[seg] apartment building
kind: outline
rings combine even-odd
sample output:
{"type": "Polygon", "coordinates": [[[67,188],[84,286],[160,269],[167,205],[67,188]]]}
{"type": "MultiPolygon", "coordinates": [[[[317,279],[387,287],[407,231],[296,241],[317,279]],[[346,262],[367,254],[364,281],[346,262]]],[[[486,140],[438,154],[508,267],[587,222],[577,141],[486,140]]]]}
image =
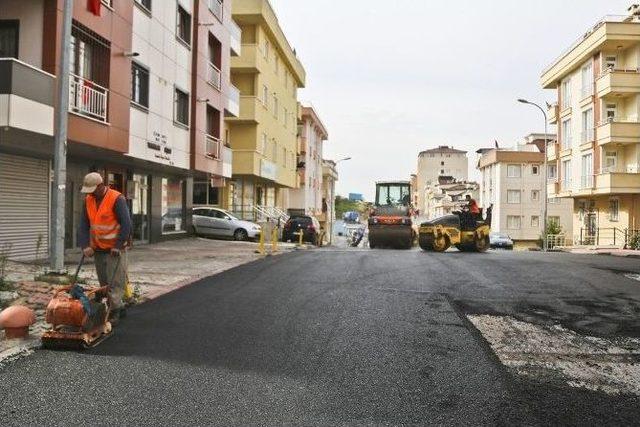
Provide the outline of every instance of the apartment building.
{"type": "Polygon", "coordinates": [[[298,110],[297,91],[305,85],[306,73],[296,53],[287,40],[268,0],[242,0],[233,3],[233,18],[241,28],[242,34],[241,55],[231,59],[231,81],[240,91],[240,114],[238,118],[228,117],[226,121],[229,132],[229,140],[233,153],[233,177],[226,189],[227,193],[228,208],[241,218],[254,219],[262,212],[275,211],[286,212],[290,204],[288,190],[298,187],[297,158],[298,154],[297,137],[298,110]]]}
{"type": "Polygon", "coordinates": [[[467,195],[477,201],[479,194],[479,186],[477,182],[462,181],[458,181],[452,177],[440,176],[437,183],[427,186],[425,193],[425,209],[422,215],[429,219],[433,219],[459,211],[468,204],[466,199],[467,195]]]}
{"type": "Polygon", "coordinates": [[[468,178],[468,161],[466,151],[460,150],[447,146],[438,146],[437,148],[429,149],[419,153],[418,160],[416,177],[417,207],[421,213],[427,211],[426,202],[426,195],[427,187],[438,184],[438,178],[441,176],[447,176],[460,181],[466,181],[468,178]]]}
{"type": "MultiPolygon", "coordinates": [[[[506,233],[516,242],[537,242],[543,233],[544,179],[543,171],[544,163],[544,156],[539,143],[528,143],[512,149],[495,149],[481,150],[478,166],[481,176],[479,204],[486,209],[493,204],[492,231],[506,233]]],[[[548,220],[558,223],[567,238],[571,241],[573,228],[572,217],[572,202],[567,199],[551,197],[548,204],[548,220]]],[[[544,138],[536,142],[544,142],[544,138]]]]}
{"type": "Polygon", "coordinates": [[[323,212],[323,146],[328,137],[328,132],[317,112],[312,106],[300,105],[301,117],[298,123],[298,154],[297,158],[298,188],[289,190],[289,214],[303,214],[319,217],[323,212]]]}
{"type": "Polygon", "coordinates": [[[573,201],[573,227],[576,243],[593,244],[624,244],[629,231],[640,228],[640,29],[639,9],[631,7],[629,15],[603,17],[543,71],[541,78],[542,87],[557,92],[557,102],[549,106],[549,123],[557,125],[558,138],[548,149],[549,171],[548,192],[555,197],[573,201]]]}
{"type": "Polygon", "coordinates": [[[322,160],[322,172],[323,176],[322,185],[322,212],[318,219],[322,227],[325,231],[325,240],[331,243],[334,233],[334,226],[336,218],[335,213],[335,197],[336,193],[335,188],[339,177],[335,161],[329,160],[322,160]]]}
{"type": "MultiPolygon", "coordinates": [[[[221,2],[190,0],[155,1],[151,0],[104,0],[100,2],[75,2],[73,12],[69,98],[66,201],[66,246],[73,248],[83,200],[79,192],[83,176],[90,171],[102,172],[109,185],[126,195],[134,221],[134,240],[151,242],[185,236],[189,229],[194,180],[207,180],[213,186],[231,176],[231,158],[225,164],[223,147],[211,148],[206,136],[221,138],[222,112],[233,114],[233,102],[229,101],[228,65],[233,36],[239,41],[239,28],[233,25],[230,14],[216,16],[216,5],[222,6],[221,2]],[[205,31],[219,42],[216,60],[219,69],[228,71],[218,86],[208,91],[201,83],[210,80],[204,71],[209,60],[199,39],[212,40],[205,31]],[[220,112],[217,123],[206,114],[212,109],[220,112]]],[[[12,108],[0,107],[0,122],[4,119],[12,130],[0,139],[0,243],[11,246],[11,257],[27,258],[45,254],[49,230],[50,168],[53,139],[53,101],[59,65],[63,1],[34,1],[0,0],[0,52],[2,72],[0,95],[12,108]]]]}

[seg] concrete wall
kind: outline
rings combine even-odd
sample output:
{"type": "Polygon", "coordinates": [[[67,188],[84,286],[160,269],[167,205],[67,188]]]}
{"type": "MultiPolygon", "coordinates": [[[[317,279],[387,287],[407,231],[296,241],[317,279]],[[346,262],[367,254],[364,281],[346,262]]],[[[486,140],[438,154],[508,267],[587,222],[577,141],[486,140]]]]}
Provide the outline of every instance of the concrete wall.
{"type": "Polygon", "coordinates": [[[19,50],[18,55],[20,60],[38,68],[42,68],[43,48],[43,30],[44,0],[0,0],[0,20],[19,20],[19,50]]]}

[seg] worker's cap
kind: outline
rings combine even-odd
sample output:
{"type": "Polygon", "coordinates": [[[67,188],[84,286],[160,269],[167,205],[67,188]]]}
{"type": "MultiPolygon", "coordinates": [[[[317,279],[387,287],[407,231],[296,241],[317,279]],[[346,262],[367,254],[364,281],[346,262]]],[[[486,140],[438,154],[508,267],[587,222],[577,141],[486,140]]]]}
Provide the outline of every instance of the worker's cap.
{"type": "Polygon", "coordinates": [[[81,189],[81,193],[87,194],[92,193],[96,190],[97,186],[103,183],[103,179],[101,175],[95,171],[84,176],[83,185],[81,189]]]}

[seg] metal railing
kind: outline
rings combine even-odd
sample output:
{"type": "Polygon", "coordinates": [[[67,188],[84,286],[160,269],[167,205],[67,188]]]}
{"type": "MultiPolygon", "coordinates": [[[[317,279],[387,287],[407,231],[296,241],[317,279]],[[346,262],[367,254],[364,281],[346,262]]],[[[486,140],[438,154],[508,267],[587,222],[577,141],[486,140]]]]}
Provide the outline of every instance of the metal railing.
{"type": "Polygon", "coordinates": [[[547,250],[550,251],[554,250],[560,247],[565,247],[566,245],[566,235],[561,233],[562,234],[551,234],[547,235],[546,243],[547,247],[547,250]]]}
{"type": "Polygon", "coordinates": [[[83,115],[102,122],[107,122],[107,113],[108,91],[109,90],[91,81],[71,73],[69,84],[69,111],[83,115]]]}
{"type": "Polygon", "coordinates": [[[208,6],[210,10],[216,18],[222,22],[223,18],[223,4],[222,0],[209,0],[208,2],[208,6]]]}
{"type": "Polygon", "coordinates": [[[291,218],[281,209],[277,207],[272,207],[260,205],[255,205],[253,209],[255,213],[255,221],[280,221],[282,225],[291,218]]]}
{"type": "Polygon", "coordinates": [[[218,67],[216,67],[213,63],[209,62],[207,69],[207,82],[214,87],[219,90],[221,89],[221,72],[218,67]]]}
{"type": "Polygon", "coordinates": [[[583,41],[602,26],[607,23],[617,23],[624,22],[632,17],[629,15],[606,15],[598,21],[597,20],[596,24],[585,33],[576,40],[547,66],[543,71],[543,74],[547,73],[554,65],[567,55],[573,50],[583,41]]]}
{"type": "Polygon", "coordinates": [[[205,155],[210,158],[216,159],[220,159],[220,153],[221,141],[220,139],[210,135],[206,135],[205,140],[205,155]]]}
{"type": "Polygon", "coordinates": [[[619,228],[615,227],[597,227],[592,229],[586,228],[580,228],[580,233],[578,243],[582,245],[590,246],[609,245],[624,247],[628,246],[632,237],[640,233],[640,230],[619,228]]]}
{"type": "Polygon", "coordinates": [[[111,0],[101,0],[101,3],[110,8],[114,7],[113,6],[113,1],[111,0]]]}

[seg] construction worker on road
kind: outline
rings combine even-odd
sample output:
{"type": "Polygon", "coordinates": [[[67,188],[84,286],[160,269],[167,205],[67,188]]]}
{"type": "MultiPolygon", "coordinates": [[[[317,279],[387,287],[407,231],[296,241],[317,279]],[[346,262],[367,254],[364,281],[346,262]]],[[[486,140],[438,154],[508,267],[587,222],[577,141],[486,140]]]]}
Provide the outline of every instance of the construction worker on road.
{"type": "Polygon", "coordinates": [[[477,203],[471,196],[471,195],[467,194],[466,196],[466,200],[468,204],[468,208],[470,213],[475,216],[480,214],[480,209],[477,203]]]}
{"type": "Polygon", "coordinates": [[[85,257],[95,257],[95,266],[100,286],[109,286],[109,299],[111,314],[111,322],[115,325],[125,313],[123,299],[127,274],[127,261],[126,252],[129,245],[132,231],[132,223],[127,204],[123,195],[104,184],[102,176],[98,173],[94,172],[85,176],[81,193],[86,194],[78,232],[78,243],[85,257]]]}

